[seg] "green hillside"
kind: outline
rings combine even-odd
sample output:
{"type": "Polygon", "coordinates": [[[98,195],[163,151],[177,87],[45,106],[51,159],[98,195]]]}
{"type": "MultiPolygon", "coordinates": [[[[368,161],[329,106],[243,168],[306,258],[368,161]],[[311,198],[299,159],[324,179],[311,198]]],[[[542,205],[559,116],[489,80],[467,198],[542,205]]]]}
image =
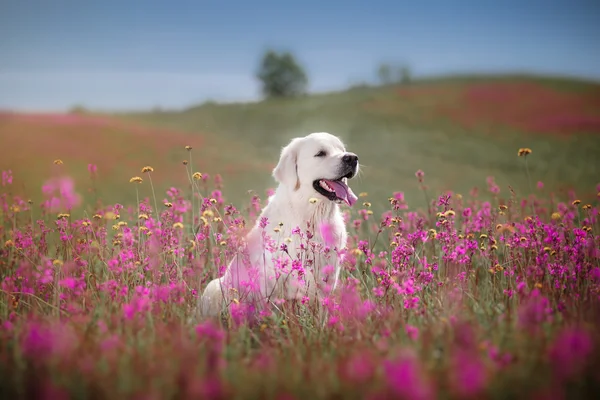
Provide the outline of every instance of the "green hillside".
{"type": "MultiPolygon", "coordinates": [[[[243,151],[235,154],[228,148],[211,149],[222,157],[236,163],[253,161],[275,164],[280,149],[290,138],[315,131],[327,131],[342,137],[349,149],[359,154],[364,173],[352,184],[356,192],[368,192],[373,203],[383,203],[393,191],[404,191],[409,204],[422,206],[423,198],[414,175],[419,168],[426,173],[426,183],[434,194],[446,189],[466,193],[476,185],[485,196],[487,176],[493,176],[504,194],[508,195],[508,184],[521,193],[529,191],[523,160],[517,157],[518,148],[528,147],[534,150],[528,161],[534,191],[538,180],[544,182],[546,189],[564,191],[569,188],[585,190],[589,196],[595,194],[594,187],[599,182],[600,126],[600,84],[566,79],[519,76],[498,77],[459,77],[427,80],[409,85],[380,88],[355,88],[347,91],[286,100],[266,101],[248,104],[206,104],[178,112],[163,112],[127,115],[127,119],[154,126],[161,126],[185,131],[212,133],[239,144],[243,151]]],[[[224,173],[227,194],[238,197],[248,189],[261,190],[273,184],[267,170],[241,180],[234,174],[224,173]]]]}
{"type": "MultiPolygon", "coordinates": [[[[140,174],[141,167],[151,165],[155,168],[154,181],[156,190],[162,192],[171,186],[184,187],[188,179],[181,161],[188,156],[184,145],[193,146],[193,170],[223,175],[225,197],[240,207],[248,201],[250,189],[264,197],[265,189],[275,186],[270,174],[281,149],[293,137],[316,131],[327,131],[342,137],[349,149],[360,156],[363,172],[351,183],[355,193],[368,192],[370,201],[377,207],[386,206],[387,199],[394,191],[403,191],[411,207],[424,207],[424,197],[418,187],[415,171],[422,169],[432,197],[446,189],[465,194],[477,185],[483,197],[487,194],[487,177],[493,176],[503,196],[509,196],[509,185],[521,195],[530,191],[524,167],[524,159],[517,156],[518,148],[527,147],[534,151],[528,158],[533,191],[541,180],[546,189],[565,194],[567,189],[575,188],[582,199],[596,197],[595,185],[600,182],[600,84],[564,79],[521,76],[460,77],[426,80],[403,86],[378,87],[358,87],[342,92],[244,104],[206,104],[179,111],[112,114],[26,115],[0,114],[0,132],[4,145],[0,151],[0,169],[11,169],[28,184],[20,189],[29,197],[41,197],[41,185],[52,173],[52,161],[60,157],[65,162],[62,169],[74,177],[79,190],[91,200],[88,163],[97,163],[99,174],[95,184],[106,201],[127,203],[135,199],[135,192],[128,182],[130,177],[140,174]]],[[[141,195],[149,195],[149,188],[144,187],[141,195]]]]}

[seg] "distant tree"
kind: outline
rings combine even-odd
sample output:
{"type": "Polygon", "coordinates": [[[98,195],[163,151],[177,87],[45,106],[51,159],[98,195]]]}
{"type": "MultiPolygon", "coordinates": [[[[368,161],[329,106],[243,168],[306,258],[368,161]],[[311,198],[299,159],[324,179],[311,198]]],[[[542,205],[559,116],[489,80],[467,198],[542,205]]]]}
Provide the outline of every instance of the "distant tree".
{"type": "Polygon", "coordinates": [[[377,73],[378,79],[380,84],[383,85],[398,84],[396,83],[406,84],[410,82],[412,78],[411,72],[410,68],[406,65],[397,66],[386,63],[383,63],[378,66],[377,73]]]}
{"type": "Polygon", "coordinates": [[[71,114],[74,114],[81,115],[85,114],[89,111],[82,105],[75,105],[71,107],[68,112],[71,114]]]}
{"type": "Polygon", "coordinates": [[[403,65],[398,68],[398,81],[402,84],[407,84],[411,82],[412,78],[411,70],[410,69],[407,65],[403,65]]]}
{"type": "Polygon", "coordinates": [[[278,53],[269,49],[263,56],[259,66],[257,77],[262,83],[262,88],[263,94],[267,97],[290,97],[305,94],[308,83],[308,79],[304,70],[298,63],[292,54],[288,52],[278,53]]]}
{"type": "Polygon", "coordinates": [[[382,85],[387,85],[392,83],[392,69],[389,64],[381,64],[378,69],[377,73],[379,80],[382,85]]]}

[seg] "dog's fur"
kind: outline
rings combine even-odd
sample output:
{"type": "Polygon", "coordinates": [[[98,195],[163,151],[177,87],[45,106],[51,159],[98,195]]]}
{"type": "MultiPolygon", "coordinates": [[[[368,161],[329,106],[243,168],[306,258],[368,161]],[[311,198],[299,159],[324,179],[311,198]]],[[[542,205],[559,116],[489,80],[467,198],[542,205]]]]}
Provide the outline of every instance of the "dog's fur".
{"type": "MultiPolygon", "coordinates": [[[[315,187],[321,179],[335,180],[345,176],[344,182],[358,173],[358,156],[348,152],[340,139],[328,133],[318,132],[305,137],[293,139],[281,152],[279,161],[272,174],[279,185],[244,241],[246,252],[235,256],[228,266],[223,277],[210,281],[200,299],[200,315],[204,317],[216,316],[230,302],[254,301],[263,305],[276,299],[295,300],[307,299],[316,300],[321,296],[323,288],[334,289],[339,277],[341,260],[339,253],[346,245],[347,234],[342,214],[338,204],[341,199],[332,200],[319,192],[315,187]],[[303,252],[300,247],[304,239],[291,231],[298,227],[304,235],[308,229],[314,234],[312,241],[325,243],[318,227],[324,223],[329,225],[332,242],[326,244],[332,249],[327,253],[307,250],[303,252]],[[295,274],[279,274],[276,258],[289,260],[286,270],[291,270],[291,261],[301,253],[306,275],[300,278],[295,274]],[[272,238],[271,251],[266,249],[265,234],[272,238]],[[284,242],[287,246],[287,254],[279,249],[284,242]],[[266,227],[259,226],[264,217],[268,219],[266,227]],[[348,162],[349,157],[357,158],[352,162],[348,162]]],[[[357,198],[348,187],[348,193],[354,198],[347,204],[352,205],[357,198]]]]}

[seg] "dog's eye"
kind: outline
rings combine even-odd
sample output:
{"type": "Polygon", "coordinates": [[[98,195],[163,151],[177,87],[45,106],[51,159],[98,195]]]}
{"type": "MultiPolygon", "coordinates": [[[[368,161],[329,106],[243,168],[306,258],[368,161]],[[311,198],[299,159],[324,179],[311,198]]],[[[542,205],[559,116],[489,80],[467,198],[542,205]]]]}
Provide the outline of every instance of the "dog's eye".
{"type": "Polygon", "coordinates": [[[319,151],[315,156],[316,157],[322,157],[326,156],[327,153],[323,150],[319,151]]]}

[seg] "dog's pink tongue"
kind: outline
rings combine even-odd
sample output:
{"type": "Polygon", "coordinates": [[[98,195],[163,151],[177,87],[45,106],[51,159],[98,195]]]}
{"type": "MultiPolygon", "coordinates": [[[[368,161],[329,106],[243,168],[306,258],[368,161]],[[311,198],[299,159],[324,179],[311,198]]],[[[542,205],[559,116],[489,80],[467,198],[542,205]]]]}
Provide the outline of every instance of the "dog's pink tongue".
{"type": "Polygon", "coordinates": [[[331,181],[327,180],[328,184],[335,190],[337,197],[345,201],[349,206],[353,206],[356,202],[358,198],[353,192],[346,184],[341,181],[331,181]]]}

